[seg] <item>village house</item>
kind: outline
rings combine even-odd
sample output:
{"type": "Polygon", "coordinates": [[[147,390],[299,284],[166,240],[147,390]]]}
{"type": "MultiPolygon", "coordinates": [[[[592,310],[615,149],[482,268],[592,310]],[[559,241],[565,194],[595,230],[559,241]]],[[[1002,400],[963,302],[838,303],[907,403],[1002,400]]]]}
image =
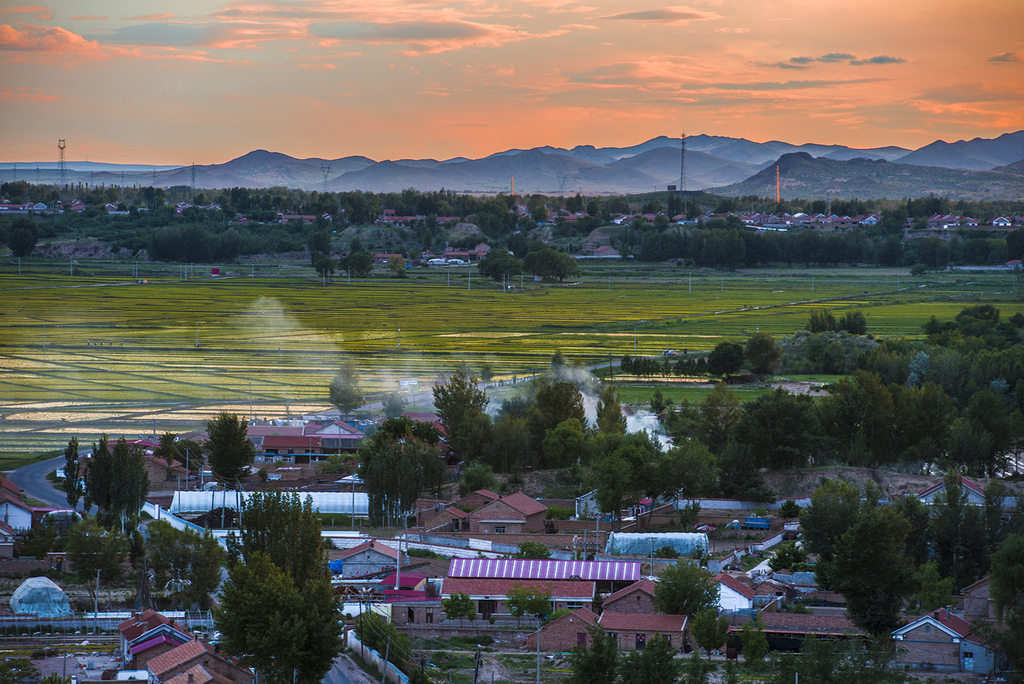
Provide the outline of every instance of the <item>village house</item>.
{"type": "Polygon", "coordinates": [[[32,508],[22,502],[21,490],[12,482],[5,478],[0,478],[0,521],[16,531],[25,531],[32,528],[32,508]]]}
{"type": "MultiPolygon", "coordinates": [[[[985,503],[985,496],[984,489],[977,483],[966,477],[962,477],[961,480],[964,490],[967,495],[967,503],[970,505],[983,506],[985,503]]],[[[918,494],[918,497],[922,503],[930,505],[935,503],[935,497],[940,493],[945,494],[945,483],[941,482],[927,488],[918,494]]]]}
{"type": "Polygon", "coordinates": [[[0,522],[0,558],[13,558],[15,545],[17,539],[17,535],[14,529],[5,523],[0,522]]]}
{"type": "Polygon", "coordinates": [[[979,637],[972,634],[970,622],[942,608],[920,617],[893,632],[893,636],[901,650],[900,660],[912,669],[970,672],[980,674],[989,674],[996,664],[995,653],[979,637]]]}
{"type": "Polygon", "coordinates": [[[516,534],[543,531],[547,507],[522,493],[517,492],[486,504],[471,512],[469,516],[469,533],[516,534]]]}
{"type": "Polygon", "coordinates": [[[183,466],[175,460],[169,465],[165,459],[154,456],[146,456],[144,460],[144,466],[148,475],[151,489],[155,491],[159,490],[176,489],[181,482],[187,483],[188,473],[183,466]]]}
{"type": "MultiPolygon", "coordinates": [[[[583,608],[565,614],[543,626],[540,631],[540,642],[541,648],[547,651],[565,652],[576,646],[590,646],[590,638],[588,627],[592,627],[598,620],[598,615],[589,609],[583,608]]],[[[536,632],[527,637],[526,651],[536,649],[536,632]]]]}
{"type": "Polygon", "coordinates": [[[355,547],[342,551],[331,564],[332,572],[344,578],[356,578],[379,574],[397,567],[400,556],[399,551],[390,547],[377,540],[371,540],[355,547]],[[340,560],[340,571],[335,568],[340,560]]]}
{"type": "Polygon", "coordinates": [[[644,578],[608,596],[601,603],[600,610],[619,613],[654,613],[658,612],[655,601],[655,583],[648,579],[644,578]]]}
{"type": "Polygon", "coordinates": [[[422,523],[424,533],[437,531],[450,532],[468,532],[469,528],[469,514],[454,506],[450,506],[443,509],[422,523]]]}
{"type": "Polygon", "coordinates": [[[743,582],[739,579],[727,573],[721,573],[714,579],[718,582],[719,596],[719,605],[722,612],[735,612],[750,611],[753,607],[756,593],[753,587],[743,582]]]}
{"type": "Polygon", "coordinates": [[[237,660],[220,652],[219,647],[214,647],[200,640],[193,640],[182,644],[149,660],[146,666],[151,682],[164,684],[198,666],[209,676],[206,681],[213,679],[223,684],[254,684],[256,679],[253,671],[240,665],[237,660]]]}
{"type": "Polygon", "coordinates": [[[153,610],[146,610],[120,623],[118,627],[121,639],[120,649],[125,669],[138,670],[145,669],[150,660],[194,639],[187,628],[153,610]]]}
{"type": "Polygon", "coordinates": [[[996,614],[994,602],[989,593],[989,575],[986,576],[961,590],[961,603],[963,611],[963,617],[966,621],[971,622],[976,619],[996,620],[996,614]]]}
{"type": "Polygon", "coordinates": [[[615,613],[604,611],[597,622],[612,638],[620,650],[633,650],[642,651],[648,641],[659,635],[668,639],[673,647],[683,652],[693,650],[687,639],[688,616],[660,614],[637,614],[615,613]]]}
{"type": "Polygon", "coordinates": [[[577,580],[569,581],[515,579],[471,578],[456,578],[448,577],[442,584],[442,598],[446,599],[459,594],[468,595],[476,604],[476,611],[481,618],[487,620],[493,615],[509,616],[510,612],[507,602],[507,594],[517,586],[522,586],[537,594],[544,593],[550,596],[553,612],[567,609],[592,608],[596,593],[595,582],[577,580]]]}

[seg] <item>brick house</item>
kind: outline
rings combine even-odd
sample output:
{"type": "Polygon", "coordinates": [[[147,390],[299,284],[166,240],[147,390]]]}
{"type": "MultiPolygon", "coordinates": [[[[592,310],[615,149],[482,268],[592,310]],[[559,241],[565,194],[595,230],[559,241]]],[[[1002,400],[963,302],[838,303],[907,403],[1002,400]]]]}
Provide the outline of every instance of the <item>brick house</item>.
{"type": "Polygon", "coordinates": [[[477,613],[485,620],[494,615],[511,615],[507,603],[507,595],[517,585],[526,587],[537,593],[546,592],[551,596],[552,611],[567,609],[572,610],[583,608],[591,609],[596,595],[595,581],[569,581],[449,577],[443,581],[442,598],[450,598],[455,595],[466,594],[476,603],[477,613]]]}
{"type": "MultiPolygon", "coordinates": [[[[839,638],[858,635],[865,636],[867,633],[853,625],[846,617],[835,615],[801,614],[796,613],[763,611],[759,615],[764,624],[764,632],[771,648],[781,650],[798,650],[804,639],[809,635],[839,638]]],[[[739,625],[730,626],[730,632],[739,631],[739,625]]]]}
{"type": "Polygon", "coordinates": [[[426,533],[435,531],[458,532],[464,532],[469,531],[469,514],[455,507],[449,507],[442,510],[438,513],[425,521],[422,525],[426,533]]]}
{"type": "Polygon", "coordinates": [[[673,647],[683,652],[692,650],[687,638],[688,622],[687,616],[658,614],[612,613],[606,610],[601,615],[597,623],[612,636],[620,650],[642,650],[648,641],[659,634],[667,638],[673,647]]]}
{"type": "Polygon", "coordinates": [[[982,643],[981,639],[972,635],[969,622],[943,608],[920,617],[892,633],[902,652],[899,659],[912,669],[971,672],[987,675],[993,669],[996,659],[992,649],[982,643]]]}
{"type": "Polygon", "coordinates": [[[532,532],[543,531],[547,507],[522,493],[518,492],[491,502],[471,512],[469,516],[469,533],[518,534],[524,532],[532,532]]]}
{"type": "Polygon", "coordinates": [[[756,593],[753,587],[746,584],[737,578],[727,573],[720,573],[715,579],[718,584],[720,609],[725,612],[733,612],[748,611],[753,608],[756,593]]]}
{"type": "Polygon", "coordinates": [[[452,505],[462,508],[475,509],[502,498],[497,494],[486,489],[481,489],[473,492],[455,501],[452,505]]]}
{"type": "Polygon", "coordinates": [[[214,673],[234,684],[255,684],[255,675],[250,669],[244,668],[233,658],[221,653],[218,648],[213,647],[200,640],[193,640],[180,645],[150,660],[147,666],[151,682],[165,683],[197,666],[201,666],[208,673],[214,673]]]}
{"type": "Polygon", "coordinates": [[[620,613],[638,613],[649,614],[658,612],[654,597],[656,584],[645,578],[606,597],[601,605],[601,611],[620,613]]]}
{"type": "Polygon", "coordinates": [[[150,660],[192,640],[192,636],[185,627],[153,610],[146,610],[118,624],[121,640],[120,651],[127,669],[145,669],[150,660]]]}
{"type": "Polygon", "coordinates": [[[24,531],[32,528],[32,509],[21,501],[20,491],[16,494],[6,487],[2,487],[0,491],[0,521],[17,531],[24,531]]]}
{"type": "Polygon", "coordinates": [[[399,551],[388,546],[377,540],[371,540],[355,547],[342,551],[334,560],[342,560],[341,576],[345,578],[355,578],[395,569],[399,561],[399,551]]]}
{"type": "Polygon", "coordinates": [[[14,549],[17,538],[15,530],[5,523],[0,522],[0,558],[14,558],[14,549]]]}
{"type": "MultiPolygon", "coordinates": [[[[540,631],[540,644],[543,650],[560,652],[567,651],[578,645],[587,646],[590,640],[588,628],[597,622],[598,616],[590,610],[585,608],[573,611],[562,616],[542,627],[540,631]]],[[[526,648],[527,652],[536,648],[536,631],[527,637],[526,648]]]]}
{"type": "Polygon", "coordinates": [[[996,620],[996,614],[994,603],[989,594],[989,577],[986,576],[961,590],[963,614],[964,619],[969,622],[979,618],[991,620],[996,620]]]}
{"type": "Polygon", "coordinates": [[[187,483],[187,472],[184,466],[174,460],[170,465],[165,459],[155,456],[146,456],[143,462],[152,488],[156,490],[176,488],[180,480],[187,483]]]}

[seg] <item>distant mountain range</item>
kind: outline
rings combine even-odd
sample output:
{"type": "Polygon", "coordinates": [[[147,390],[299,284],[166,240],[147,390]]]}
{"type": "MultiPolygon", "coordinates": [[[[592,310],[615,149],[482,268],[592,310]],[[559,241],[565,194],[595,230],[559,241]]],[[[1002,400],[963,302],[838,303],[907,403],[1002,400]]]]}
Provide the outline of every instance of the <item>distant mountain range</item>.
{"type": "MultiPolygon", "coordinates": [[[[649,192],[680,184],[680,139],[661,136],[634,146],[512,149],[478,159],[408,159],[377,161],[359,155],[335,159],[297,159],[281,153],[256,150],[226,163],[140,172],[140,168],[99,170],[96,161],[81,171],[69,162],[69,178],[77,182],[137,182],[162,186],[191,185],[194,171],[196,187],[211,188],[239,187],[266,188],[280,186],[318,191],[326,186],[329,191],[397,192],[411,187],[423,191],[446,189],[464,192],[509,192],[514,178],[516,194],[612,194],[649,192]]],[[[1019,198],[1024,194],[1024,130],[994,138],[947,143],[939,140],[914,151],[898,147],[858,149],[840,145],[808,144],[798,145],[777,141],[758,143],[744,139],[699,135],[686,138],[685,170],[687,191],[705,189],[722,195],[774,194],[776,165],[779,169],[783,196],[817,198],[825,197],[897,198],[935,193],[961,199],[1019,198]]],[[[29,169],[32,163],[19,165],[17,176],[31,182],[54,182],[29,169]]],[[[6,179],[10,163],[0,173],[6,179]]]]}

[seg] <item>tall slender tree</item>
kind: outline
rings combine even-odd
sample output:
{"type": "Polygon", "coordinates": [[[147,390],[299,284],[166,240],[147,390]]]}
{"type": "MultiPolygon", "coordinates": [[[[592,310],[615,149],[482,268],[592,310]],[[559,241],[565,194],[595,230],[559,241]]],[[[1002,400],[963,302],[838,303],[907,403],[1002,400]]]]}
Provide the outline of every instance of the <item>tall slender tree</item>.
{"type": "Polygon", "coordinates": [[[77,509],[77,504],[83,493],[83,481],[80,473],[79,454],[79,445],[77,437],[73,437],[69,442],[65,450],[65,474],[64,483],[67,502],[73,509],[77,509]]]}
{"type": "Polygon", "coordinates": [[[255,446],[247,437],[247,425],[245,419],[241,419],[235,414],[223,412],[214,420],[207,422],[208,439],[206,443],[209,463],[215,478],[229,488],[237,488],[240,482],[244,480],[248,474],[248,469],[255,457],[255,446]]]}

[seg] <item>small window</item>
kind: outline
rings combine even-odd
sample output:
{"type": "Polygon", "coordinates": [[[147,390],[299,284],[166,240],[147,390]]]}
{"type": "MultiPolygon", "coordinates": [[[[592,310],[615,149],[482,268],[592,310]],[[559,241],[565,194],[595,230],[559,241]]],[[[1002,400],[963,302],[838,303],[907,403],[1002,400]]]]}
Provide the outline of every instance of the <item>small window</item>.
{"type": "Polygon", "coordinates": [[[433,607],[427,607],[425,611],[425,619],[426,623],[431,624],[433,623],[433,607]]]}
{"type": "Polygon", "coordinates": [[[580,602],[566,602],[566,609],[571,610],[576,610],[584,608],[584,603],[580,602]]]}
{"type": "Polygon", "coordinates": [[[415,623],[415,610],[410,606],[407,610],[407,619],[408,623],[415,623]]]}
{"type": "Polygon", "coordinates": [[[495,534],[504,534],[505,532],[505,526],[495,526],[494,531],[495,534]]]}
{"type": "Polygon", "coordinates": [[[635,642],[635,649],[638,651],[643,651],[645,647],[646,643],[646,634],[637,634],[635,642]]]}
{"type": "Polygon", "coordinates": [[[930,633],[930,625],[926,625],[925,627],[925,631],[926,633],[930,633]]]}

